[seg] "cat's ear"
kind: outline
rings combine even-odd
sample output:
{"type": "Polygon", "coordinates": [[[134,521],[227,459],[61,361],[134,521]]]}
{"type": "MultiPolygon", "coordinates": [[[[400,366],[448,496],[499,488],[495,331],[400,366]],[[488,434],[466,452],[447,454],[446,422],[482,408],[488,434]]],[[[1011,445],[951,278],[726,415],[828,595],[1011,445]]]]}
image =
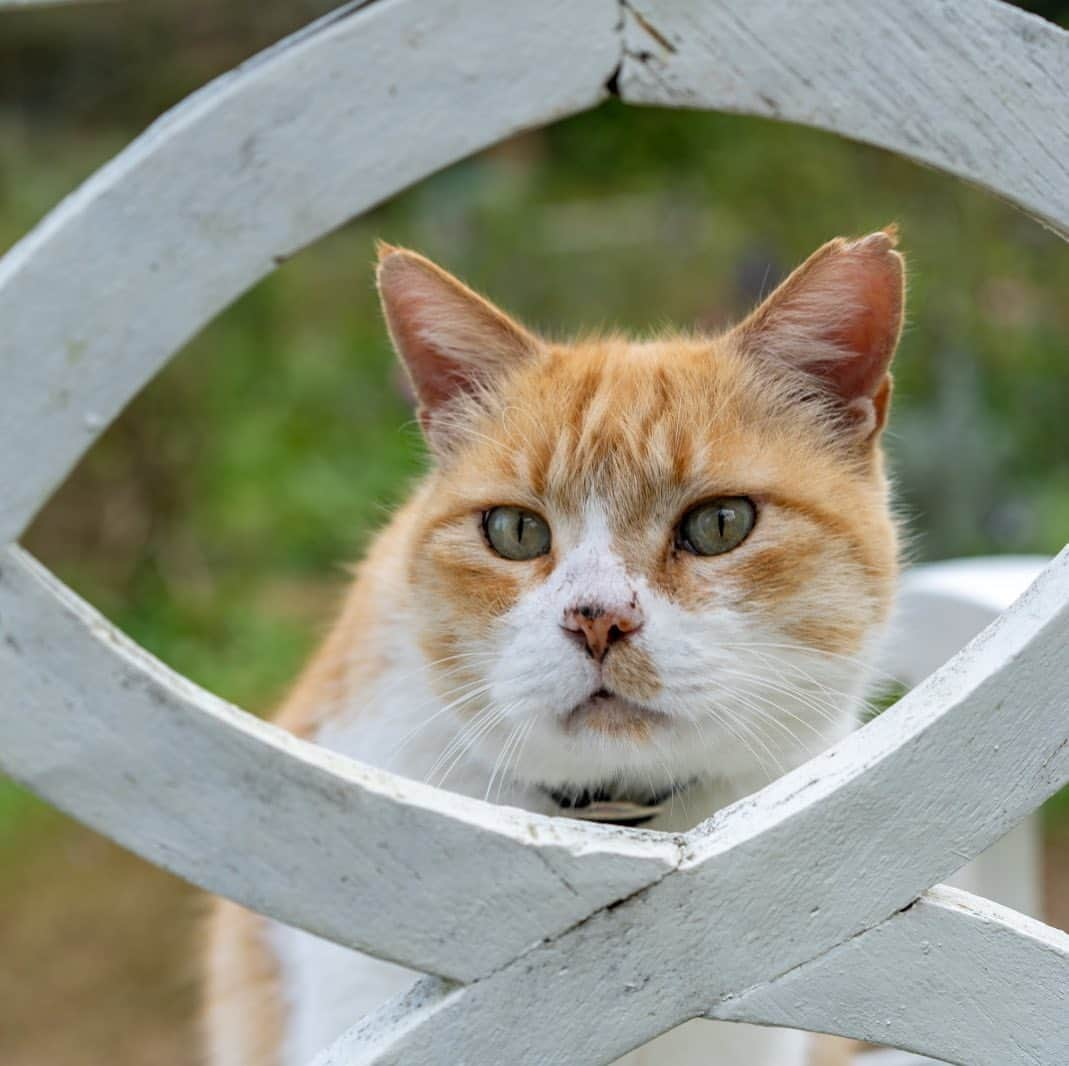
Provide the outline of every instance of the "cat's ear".
{"type": "Polygon", "coordinates": [[[832,398],[842,417],[836,421],[840,432],[855,442],[875,441],[888,416],[892,384],[889,369],[902,329],[905,290],[903,257],[896,251],[897,230],[890,227],[856,240],[838,238],[824,245],[786,279],[734,332],[743,349],[760,358],[803,372],[817,389],[832,398]]]}
{"type": "Polygon", "coordinates": [[[382,305],[392,341],[410,377],[418,400],[420,421],[429,444],[437,450],[447,449],[456,427],[451,415],[457,405],[451,403],[464,395],[476,395],[519,362],[531,358],[541,347],[537,339],[503,312],[423,256],[408,250],[395,248],[380,242],[377,278],[382,305]]]}

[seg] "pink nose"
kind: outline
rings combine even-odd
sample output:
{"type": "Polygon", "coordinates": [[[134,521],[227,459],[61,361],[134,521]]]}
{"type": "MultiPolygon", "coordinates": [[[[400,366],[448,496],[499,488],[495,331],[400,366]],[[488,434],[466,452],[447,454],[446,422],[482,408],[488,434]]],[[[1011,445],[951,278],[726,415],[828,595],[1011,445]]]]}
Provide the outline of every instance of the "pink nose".
{"type": "Polygon", "coordinates": [[[592,603],[578,606],[565,611],[562,626],[566,634],[584,645],[588,654],[599,663],[603,660],[610,645],[627,638],[639,630],[644,620],[641,612],[636,603],[624,606],[608,606],[592,603]]]}

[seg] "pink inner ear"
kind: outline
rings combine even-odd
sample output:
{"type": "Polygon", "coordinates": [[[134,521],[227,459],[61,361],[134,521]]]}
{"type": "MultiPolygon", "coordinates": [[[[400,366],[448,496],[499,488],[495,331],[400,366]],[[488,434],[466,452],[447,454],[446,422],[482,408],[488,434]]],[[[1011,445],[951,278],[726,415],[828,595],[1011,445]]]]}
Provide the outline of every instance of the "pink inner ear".
{"type": "Polygon", "coordinates": [[[812,369],[844,400],[875,396],[887,372],[897,342],[901,319],[901,277],[895,260],[888,262],[886,257],[844,255],[835,273],[843,274],[833,288],[842,293],[854,306],[825,333],[826,340],[844,353],[841,358],[821,362],[812,369]]]}
{"type": "Polygon", "coordinates": [[[455,398],[476,393],[538,350],[537,340],[512,319],[448,273],[416,253],[383,246],[378,273],[379,288],[388,327],[398,353],[407,368],[419,401],[420,419],[429,441],[436,447],[445,447],[448,428],[442,428],[449,419],[438,419],[439,412],[455,398]]]}
{"type": "Polygon", "coordinates": [[[432,410],[466,387],[472,372],[452,357],[446,345],[435,339],[433,322],[449,313],[447,309],[425,295],[418,283],[409,286],[399,285],[391,292],[386,314],[395,343],[407,366],[422,405],[432,410]]]}
{"type": "Polygon", "coordinates": [[[834,239],[819,249],[768,297],[736,331],[743,348],[767,365],[803,372],[839,401],[853,432],[870,440],[886,421],[891,392],[889,369],[901,328],[904,299],[904,263],[895,249],[896,233],[892,227],[857,240],[834,239]]]}

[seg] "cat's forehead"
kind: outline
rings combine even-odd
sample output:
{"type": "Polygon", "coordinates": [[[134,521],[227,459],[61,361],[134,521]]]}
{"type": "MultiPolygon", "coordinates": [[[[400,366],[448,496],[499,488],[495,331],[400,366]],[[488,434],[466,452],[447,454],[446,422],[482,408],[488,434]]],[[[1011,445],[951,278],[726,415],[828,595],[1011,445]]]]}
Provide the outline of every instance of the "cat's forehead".
{"type": "Polygon", "coordinates": [[[512,377],[502,391],[499,404],[469,440],[466,466],[470,478],[522,502],[533,502],[579,519],[588,514],[591,501],[597,499],[614,527],[645,522],[652,511],[673,510],[688,499],[704,493],[755,491],[780,476],[799,440],[768,400],[767,386],[725,341],[680,339],[639,343],[611,338],[554,350],[512,377]]]}

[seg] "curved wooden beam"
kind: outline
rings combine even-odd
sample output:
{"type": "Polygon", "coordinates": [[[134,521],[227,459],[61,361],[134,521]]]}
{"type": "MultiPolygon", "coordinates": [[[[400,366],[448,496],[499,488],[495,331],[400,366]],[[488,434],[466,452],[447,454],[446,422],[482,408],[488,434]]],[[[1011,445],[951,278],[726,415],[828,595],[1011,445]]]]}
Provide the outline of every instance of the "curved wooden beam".
{"type": "Polygon", "coordinates": [[[907,909],[784,976],[715,1006],[709,1017],[823,1031],[912,1050],[944,1062],[972,1066],[1041,1066],[1068,1061],[1069,1043],[1069,935],[993,903],[946,886],[936,886],[907,909]]]}
{"type": "Polygon", "coordinates": [[[1069,78],[1069,32],[1009,4],[986,0],[951,3],[926,0],[824,0],[818,3],[784,3],[779,0],[625,0],[625,49],[628,57],[618,81],[620,94],[627,102],[738,112],[813,126],[878,146],[972,182],[1011,202],[1064,237],[1069,237],[1069,111],[1065,101],[1069,78]]]}
{"type": "Polygon", "coordinates": [[[1069,33],[996,0],[973,0],[969,5],[843,0],[817,5],[649,0],[526,3],[521,0],[449,0],[429,6],[414,0],[351,3],[190,97],[100,171],[0,261],[0,364],[17,386],[0,395],[0,544],[15,538],[104,426],[189,337],[278,263],[329,230],[443,166],[517,132],[592,107],[613,87],[626,102],[733,110],[814,125],[894,150],[981,185],[1023,208],[1064,235],[1069,234],[1069,131],[1063,95],[1069,64],[1069,33]],[[1000,41],[998,63],[987,53],[991,39],[1000,41]]]}
{"type": "MultiPolygon", "coordinates": [[[[524,816],[434,792],[321,752],[237,712],[166,671],[13,548],[0,555],[0,765],[43,795],[157,862],[206,886],[329,939],[473,984],[461,989],[423,985],[425,1001],[404,1018],[384,1018],[349,1042],[366,1061],[451,1062],[462,1045],[472,1061],[525,1060],[533,1046],[525,992],[535,981],[554,1026],[540,1034],[547,1059],[605,1061],[683,1020],[864,940],[935,882],[983,849],[1069,778],[1069,739],[1059,679],[1069,675],[1069,558],[1064,553],[1001,622],[885,716],[811,763],[686,836],[682,860],[676,841],[524,816]],[[226,809],[241,780],[242,806],[226,809]]],[[[628,101],[727,109],[800,121],[885,146],[986,186],[1069,235],[1068,135],[1063,101],[1069,34],[991,0],[963,5],[840,0],[824,5],[647,0],[528,3],[524,0],[383,0],[346,7],[189,99],[105,168],[0,262],[0,367],[0,544],[14,538],[101,428],[191,334],[287,255],[346,219],[435,169],[521,129],[590,107],[612,88],[628,101]]]]}
{"type": "Polygon", "coordinates": [[[18,548],[0,552],[0,768],[63,810],[155,863],[206,889],[336,942],[422,970],[468,981],[500,966],[537,941],[646,886],[678,865],[679,849],[671,837],[553,819],[470,800],[352,762],[241,712],[175,674],[130,641],[18,548]]]}
{"type": "Polygon", "coordinates": [[[13,540],[105,426],[174,353],[209,320],[283,260],[335,227],[429,174],[531,126],[540,126],[593,106],[607,94],[605,84],[619,61],[617,0],[544,0],[535,4],[510,0],[382,0],[376,3],[348,5],[199,91],[160,120],[63,203],[0,261],[0,363],[0,545],[13,540]]]}
{"type": "MultiPolygon", "coordinates": [[[[901,578],[896,614],[880,657],[880,670],[910,688],[923,681],[1016,600],[1049,564],[1046,556],[1000,556],[966,558],[922,565],[908,569],[901,578]]],[[[1029,916],[1042,916],[1041,867],[1042,841],[1041,816],[1035,812],[947,881],[949,885],[990,899],[1029,916]]]]}
{"type": "MultiPolygon", "coordinates": [[[[910,906],[864,933],[780,977],[718,1002],[706,1015],[714,1019],[808,1029],[905,1048],[960,1066],[1049,1066],[1067,1061],[1069,1050],[1069,934],[958,890],[938,885],[910,906]]],[[[430,979],[379,1012],[362,1021],[316,1059],[313,1066],[451,1066],[461,1046],[468,1066],[514,1061],[549,1063],[609,1063],[613,1059],[577,1020],[560,1040],[561,1015],[554,1015],[554,1031],[541,1041],[520,1023],[526,1041],[509,1028],[530,1005],[529,997],[507,1018],[500,1017],[501,1004],[473,989],[458,989],[430,979]]],[[[588,1019],[607,1006],[617,1024],[625,1024],[630,1011],[646,1007],[627,991],[637,989],[635,973],[628,973],[615,989],[615,1006],[585,998],[570,1014],[588,1019]]],[[[683,998],[695,952],[707,950],[700,942],[675,960],[676,984],[662,987],[662,999],[683,998]]],[[[539,1010],[546,1003],[545,985],[530,984],[539,990],[539,1010]]],[[[536,971],[528,978],[533,982],[546,975],[536,971]]]]}

